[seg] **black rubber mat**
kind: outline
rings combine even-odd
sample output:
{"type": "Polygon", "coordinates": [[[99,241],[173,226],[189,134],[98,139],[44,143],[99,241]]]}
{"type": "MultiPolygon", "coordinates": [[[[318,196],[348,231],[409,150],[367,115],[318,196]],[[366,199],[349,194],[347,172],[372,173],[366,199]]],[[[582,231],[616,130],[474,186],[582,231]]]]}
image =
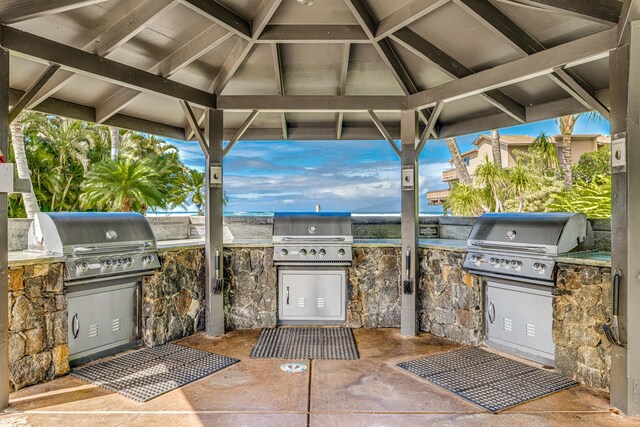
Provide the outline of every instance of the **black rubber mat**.
{"type": "Polygon", "coordinates": [[[269,329],[263,329],[250,357],[260,358],[305,359],[320,359],[353,360],[359,358],[355,340],[351,329],[334,327],[326,328],[300,327],[281,327],[269,329]]]}
{"type": "Polygon", "coordinates": [[[471,348],[434,355],[411,361],[399,363],[399,367],[448,390],[485,409],[494,413],[561,390],[577,385],[577,382],[554,373],[476,348],[471,348]]]}
{"type": "Polygon", "coordinates": [[[144,402],[177,388],[221,370],[240,360],[208,352],[169,343],[161,346],[141,350],[130,353],[102,362],[75,369],[71,372],[71,376],[87,381],[137,401],[144,402]]]}

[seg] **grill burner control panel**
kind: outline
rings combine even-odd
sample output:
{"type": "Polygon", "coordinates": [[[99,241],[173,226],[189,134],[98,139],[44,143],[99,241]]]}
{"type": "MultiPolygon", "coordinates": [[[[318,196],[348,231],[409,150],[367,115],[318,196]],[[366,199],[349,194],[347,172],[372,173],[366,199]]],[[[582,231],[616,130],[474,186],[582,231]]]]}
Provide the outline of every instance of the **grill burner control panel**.
{"type": "Polygon", "coordinates": [[[506,254],[470,252],[468,253],[464,263],[464,268],[483,274],[506,275],[517,276],[534,280],[551,281],[555,265],[554,260],[535,257],[514,256],[514,254],[506,254]]]}
{"type": "Polygon", "coordinates": [[[68,279],[78,279],[106,275],[111,275],[121,273],[132,273],[144,270],[159,268],[160,265],[155,254],[120,254],[110,257],[87,257],[71,259],[66,262],[68,279]]]}
{"type": "Polygon", "coordinates": [[[274,253],[274,261],[279,262],[315,262],[343,263],[347,264],[351,262],[352,257],[350,248],[337,247],[333,246],[323,247],[319,246],[315,247],[303,245],[289,245],[278,249],[277,247],[274,253]]]}

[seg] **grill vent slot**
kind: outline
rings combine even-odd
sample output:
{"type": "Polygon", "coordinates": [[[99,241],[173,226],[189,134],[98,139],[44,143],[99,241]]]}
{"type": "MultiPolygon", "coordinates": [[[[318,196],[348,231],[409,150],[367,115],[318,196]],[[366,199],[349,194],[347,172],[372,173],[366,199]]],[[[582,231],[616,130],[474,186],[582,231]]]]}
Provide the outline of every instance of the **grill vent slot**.
{"type": "Polygon", "coordinates": [[[318,298],[317,303],[317,307],[320,308],[325,308],[326,304],[326,299],[324,298],[318,298]]]}
{"type": "Polygon", "coordinates": [[[117,318],[112,320],[112,332],[116,332],[120,330],[121,328],[121,319],[119,318],[117,318]]]}
{"type": "Polygon", "coordinates": [[[526,323],[526,335],[530,337],[535,337],[536,335],[536,326],[533,324],[526,323]]]}
{"type": "Polygon", "coordinates": [[[89,338],[93,338],[97,336],[99,331],[98,324],[93,324],[88,326],[88,334],[89,338]]]}
{"type": "Polygon", "coordinates": [[[306,298],[300,297],[298,299],[298,307],[302,308],[306,307],[306,298]]]}
{"type": "Polygon", "coordinates": [[[512,320],[508,318],[503,318],[503,329],[506,331],[512,331],[512,320]]]}

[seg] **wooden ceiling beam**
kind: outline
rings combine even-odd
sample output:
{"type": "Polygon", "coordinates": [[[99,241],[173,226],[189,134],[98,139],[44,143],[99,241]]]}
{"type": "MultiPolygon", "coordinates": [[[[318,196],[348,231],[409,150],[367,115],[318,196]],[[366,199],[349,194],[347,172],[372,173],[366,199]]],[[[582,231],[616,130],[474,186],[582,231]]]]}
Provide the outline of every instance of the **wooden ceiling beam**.
{"type": "Polygon", "coordinates": [[[236,35],[246,40],[251,40],[251,23],[246,20],[231,10],[214,0],[179,0],[186,6],[216,23],[222,26],[236,35]]]}
{"type": "Polygon", "coordinates": [[[158,94],[177,99],[185,99],[192,103],[210,108],[215,108],[215,96],[211,94],[200,90],[115,61],[110,60],[84,51],[6,26],[1,26],[1,45],[14,52],[46,63],[57,64],[71,71],[88,75],[126,87],[158,94]]]}
{"type": "Polygon", "coordinates": [[[56,14],[83,7],[100,3],[107,0],[10,0],[5,0],[0,5],[0,23],[7,24],[13,24],[43,16],[56,14]]]}

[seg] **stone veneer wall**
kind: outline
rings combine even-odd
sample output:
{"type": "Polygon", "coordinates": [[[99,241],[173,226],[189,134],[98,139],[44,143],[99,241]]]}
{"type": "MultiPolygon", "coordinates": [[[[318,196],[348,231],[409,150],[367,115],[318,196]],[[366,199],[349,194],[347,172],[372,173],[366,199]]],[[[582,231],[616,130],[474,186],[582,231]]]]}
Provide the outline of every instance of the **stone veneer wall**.
{"type": "Polygon", "coordinates": [[[400,248],[354,247],[353,252],[353,262],[348,271],[346,296],[347,302],[347,326],[357,328],[373,328],[400,327],[401,302],[400,289],[399,283],[401,279],[400,248]]]}
{"type": "Polygon", "coordinates": [[[146,346],[153,346],[158,345],[193,334],[195,331],[204,329],[205,320],[204,315],[205,301],[204,250],[200,248],[160,252],[159,257],[162,267],[152,275],[144,277],[142,289],[142,338],[146,346]]]}
{"type": "Polygon", "coordinates": [[[67,336],[67,303],[63,283],[63,265],[58,263],[9,268],[9,275],[9,374],[11,390],[17,390],[30,385],[40,383],[69,372],[67,336]]]}
{"type": "Polygon", "coordinates": [[[554,314],[553,337],[556,347],[556,368],[564,374],[593,388],[608,389],[610,381],[611,355],[611,346],[603,332],[602,325],[610,323],[611,301],[611,268],[560,264],[558,269],[553,309],[554,314]]]}
{"type": "MultiPolygon", "coordinates": [[[[29,385],[46,381],[69,371],[67,337],[67,301],[63,284],[63,265],[59,263],[9,268],[9,354],[11,389],[16,390],[29,385]]],[[[602,325],[608,323],[611,304],[611,273],[609,268],[560,264],[555,291],[553,335],[556,346],[556,365],[558,370],[593,388],[607,389],[609,385],[611,357],[610,346],[602,332],[602,325]]],[[[464,272],[462,268],[464,253],[444,250],[420,249],[419,312],[420,330],[465,344],[478,345],[482,340],[482,287],[479,279],[464,272]]],[[[143,340],[148,347],[190,335],[204,328],[204,250],[199,248],[160,252],[162,269],[144,279],[142,308],[143,340]]],[[[354,265],[348,269],[347,290],[347,327],[400,327],[400,298],[401,263],[400,248],[354,247],[354,265]]],[[[225,321],[228,329],[242,329],[272,327],[277,325],[277,273],[272,264],[273,248],[225,248],[225,321]]]]}
{"type": "Polygon", "coordinates": [[[420,279],[419,308],[420,330],[464,344],[477,345],[482,342],[482,285],[479,278],[465,272],[462,268],[465,254],[461,252],[425,249],[420,250],[420,279]]]}
{"type": "Polygon", "coordinates": [[[268,328],[277,326],[277,276],[276,269],[273,265],[273,247],[263,248],[229,248],[224,250],[224,264],[225,292],[224,298],[225,320],[225,327],[230,329],[268,328]]]}

